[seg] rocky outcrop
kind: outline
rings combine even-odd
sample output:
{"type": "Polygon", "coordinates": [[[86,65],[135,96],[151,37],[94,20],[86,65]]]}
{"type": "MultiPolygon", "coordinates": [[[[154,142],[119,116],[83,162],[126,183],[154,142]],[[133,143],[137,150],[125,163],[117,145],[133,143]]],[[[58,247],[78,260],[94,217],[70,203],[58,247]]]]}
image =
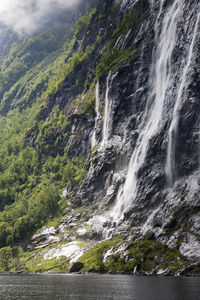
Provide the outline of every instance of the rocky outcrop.
{"type": "Polygon", "coordinates": [[[56,229],[53,227],[48,228],[48,229],[44,227],[45,228],[42,228],[41,232],[32,236],[31,240],[31,244],[34,249],[37,249],[46,247],[48,245],[53,244],[59,242],[60,242],[61,239],[57,236],[56,235],[56,229]]]}

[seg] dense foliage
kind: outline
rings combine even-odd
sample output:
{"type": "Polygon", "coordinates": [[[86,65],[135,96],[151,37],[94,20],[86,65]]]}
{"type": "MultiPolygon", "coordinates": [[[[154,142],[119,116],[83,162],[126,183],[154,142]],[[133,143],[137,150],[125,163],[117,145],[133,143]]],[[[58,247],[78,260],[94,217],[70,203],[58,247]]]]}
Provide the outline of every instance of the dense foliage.
{"type": "Polygon", "coordinates": [[[1,130],[1,144],[0,155],[1,159],[0,174],[0,208],[2,212],[0,214],[0,242],[2,247],[15,241],[23,239],[30,233],[42,225],[47,219],[56,215],[59,210],[59,203],[61,191],[66,185],[73,186],[79,182],[84,172],[84,159],[80,157],[68,158],[67,147],[62,156],[58,155],[45,157],[40,156],[40,147],[49,147],[48,142],[44,145],[44,139],[49,135],[48,128],[62,128],[68,124],[62,113],[57,111],[57,113],[53,112],[51,117],[48,122],[41,122],[39,127],[40,131],[37,140],[39,145],[35,148],[24,144],[26,135],[25,133],[34,122],[34,115],[32,115],[33,106],[22,113],[14,111],[5,118],[0,119],[2,123],[1,130]]]}
{"type": "MultiPolygon", "coordinates": [[[[0,83],[0,95],[2,99],[0,105],[0,140],[1,144],[0,157],[0,247],[7,247],[27,239],[33,233],[50,219],[63,214],[64,206],[61,198],[62,190],[66,187],[73,189],[81,182],[86,170],[87,155],[69,155],[69,139],[72,126],[72,122],[59,105],[53,105],[45,118],[42,113],[47,109],[49,99],[61,88],[66,79],[73,77],[74,71],[79,70],[79,77],[75,79],[77,93],[74,97],[74,109],[79,108],[81,114],[88,118],[95,115],[95,86],[97,78],[106,74],[111,70],[115,68],[126,59],[130,59],[133,52],[130,45],[125,49],[117,49],[116,44],[118,34],[126,35],[131,27],[136,24],[143,15],[142,11],[134,10],[130,12],[114,26],[111,40],[106,45],[101,53],[95,51],[101,43],[105,43],[106,33],[101,33],[101,25],[111,21],[105,17],[110,13],[114,17],[115,7],[109,8],[104,4],[104,10],[100,16],[94,8],[90,13],[78,20],[75,29],[60,27],[51,28],[36,36],[13,44],[7,56],[1,58],[0,83]],[[87,38],[92,34],[94,23],[98,25],[96,40],[87,38]],[[96,57],[91,61],[91,56],[95,53],[96,57]]],[[[10,250],[6,248],[5,256],[10,250]]]]}
{"type": "Polygon", "coordinates": [[[84,53],[80,47],[73,57],[67,59],[73,48],[79,30],[89,22],[90,14],[78,22],[74,37],[71,29],[53,28],[31,39],[27,39],[13,45],[8,55],[2,59],[2,64],[0,76],[0,82],[3,99],[1,103],[2,112],[7,116],[0,116],[0,138],[1,144],[0,155],[1,159],[0,166],[0,246],[3,247],[24,239],[48,220],[61,212],[62,203],[61,198],[62,190],[65,186],[74,187],[79,183],[85,171],[84,167],[85,161],[83,157],[68,158],[68,149],[59,143],[63,138],[67,144],[69,136],[69,120],[58,107],[54,107],[47,121],[40,118],[40,112],[44,105],[45,101],[52,93],[56,91],[65,78],[71,73],[78,64],[82,63],[92,50],[89,46],[84,53]],[[36,132],[37,137],[34,144],[27,138],[31,131],[36,132]],[[15,102],[17,108],[7,112],[15,102]],[[52,135],[56,136],[55,140],[51,141],[52,135]]]}

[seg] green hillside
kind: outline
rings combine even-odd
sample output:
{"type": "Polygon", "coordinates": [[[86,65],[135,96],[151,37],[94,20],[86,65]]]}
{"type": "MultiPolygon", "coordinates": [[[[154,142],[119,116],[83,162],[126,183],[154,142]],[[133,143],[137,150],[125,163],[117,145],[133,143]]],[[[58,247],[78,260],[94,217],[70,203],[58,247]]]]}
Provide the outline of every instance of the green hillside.
{"type": "Polygon", "coordinates": [[[0,133],[1,146],[0,153],[1,160],[0,165],[0,243],[1,247],[12,244],[25,239],[36,229],[45,223],[48,219],[62,213],[63,204],[60,195],[62,190],[67,184],[73,186],[79,182],[84,172],[84,159],[80,157],[69,158],[67,149],[60,140],[66,140],[68,136],[68,119],[56,105],[50,114],[48,121],[44,121],[40,116],[40,112],[49,96],[57,90],[66,77],[73,71],[77,64],[81,63],[91,51],[89,47],[84,54],[79,46],[73,49],[75,44],[80,42],[77,37],[79,33],[87,24],[94,11],[89,15],[81,19],[77,24],[75,30],[62,27],[56,27],[49,29],[33,38],[26,39],[13,45],[8,55],[2,59],[0,78],[1,93],[3,97],[1,102],[0,133]],[[31,130],[36,131],[37,137],[34,144],[27,138],[31,130]],[[49,140],[52,134],[55,134],[55,140],[52,145],[49,140]]]}

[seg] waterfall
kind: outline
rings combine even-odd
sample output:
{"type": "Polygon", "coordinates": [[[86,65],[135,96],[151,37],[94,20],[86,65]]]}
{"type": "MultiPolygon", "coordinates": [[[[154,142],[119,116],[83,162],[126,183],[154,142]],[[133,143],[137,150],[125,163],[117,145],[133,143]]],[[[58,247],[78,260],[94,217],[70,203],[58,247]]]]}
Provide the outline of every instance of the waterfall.
{"type": "Polygon", "coordinates": [[[92,148],[97,145],[96,133],[97,129],[98,122],[100,118],[99,103],[100,98],[99,95],[99,79],[97,82],[96,89],[95,106],[95,111],[96,115],[95,120],[95,124],[94,129],[91,140],[91,146],[92,148]]]}
{"type": "Polygon", "coordinates": [[[137,174],[139,170],[145,162],[150,140],[158,133],[161,120],[162,122],[163,109],[165,100],[165,96],[169,83],[171,72],[171,59],[176,40],[176,33],[178,17],[181,11],[182,1],[178,0],[175,0],[164,16],[162,21],[160,20],[164,1],[161,2],[159,12],[155,26],[155,37],[157,48],[154,52],[152,68],[150,76],[151,80],[151,93],[147,103],[142,123],[139,129],[140,134],[136,144],[130,161],[124,186],[119,190],[116,202],[110,214],[114,223],[119,223],[124,217],[124,213],[132,206],[133,202],[137,195],[137,180],[138,182],[137,174]]]}
{"type": "Polygon", "coordinates": [[[166,169],[166,173],[168,180],[169,185],[172,186],[175,180],[176,175],[175,166],[175,152],[177,135],[177,131],[180,114],[181,106],[181,102],[182,96],[187,85],[186,80],[187,82],[187,75],[191,64],[193,52],[193,50],[195,43],[196,38],[198,31],[198,27],[200,19],[200,12],[197,17],[194,29],[192,40],[189,49],[188,54],[183,71],[182,79],[178,91],[177,98],[175,104],[173,113],[172,120],[168,133],[168,145],[167,152],[166,169]]]}
{"type": "Polygon", "coordinates": [[[117,74],[117,73],[112,74],[111,72],[110,72],[107,78],[106,88],[105,99],[104,119],[103,128],[102,139],[101,146],[104,147],[105,147],[108,141],[112,131],[112,127],[113,109],[113,102],[111,97],[110,96],[110,90],[112,86],[113,81],[117,74]]]}

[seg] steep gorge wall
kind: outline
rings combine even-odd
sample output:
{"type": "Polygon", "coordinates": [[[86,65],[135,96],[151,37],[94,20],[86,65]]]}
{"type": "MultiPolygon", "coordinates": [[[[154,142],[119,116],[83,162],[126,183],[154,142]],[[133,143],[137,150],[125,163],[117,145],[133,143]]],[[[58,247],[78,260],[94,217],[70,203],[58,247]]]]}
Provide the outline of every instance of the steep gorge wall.
{"type": "MultiPolygon", "coordinates": [[[[96,108],[96,116],[86,118],[77,113],[73,127],[73,134],[69,147],[70,154],[79,153],[85,154],[91,149],[92,137],[95,133],[95,142],[88,166],[88,172],[85,179],[76,191],[69,195],[74,203],[84,207],[91,206],[93,218],[90,213],[91,226],[97,227],[103,238],[126,232],[138,238],[144,234],[148,234],[172,247],[179,247],[180,251],[189,258],[199,259],[199,228],[200,224],[199,203],[199,113],[200,109],[199,94],[199,63],[198,53],[200,40],[199,33],[200,23],[198,1],[153,1],[149,4],[145,1],[122,2],[118,3],[117,21],[131,8],[142,9],[142,17],[137,20],[134,27],[117,37],[114,47],[119,50],[131,48],[131,55],[127,58],[122,59],[115,68],[111,68],[110,73],[99,77],[99,85],[95,101],[100,101],[101,109],[96,108]]],[[[91,60],[98,61],[114,26],[115,18],[112,22],[108,14],[108,22],[97,28],[97,24],[91,23],[92,29],[82,42],[82,47],[92,41],[98,29],[106,35],[91,54],[91,60]]],[[[69,108],[69,103],[63,101],[64,95],[68,95],[72,85],[71,80],[67,89],[68,82],[64,83],[61,95],[56,98],[58,102],[66,112],[69,108]]],[[[81,75],[77,69],[75,77],[81,75]]],[[[95,68],[91,61],[89,67],[95,68]]],[[[112,5],[111,1],[107,5],[112,5]]]]}
{"type": "MultiPolygon", "coordinates": [[[[4,113],[14,109],[2,122],[10,126],[11,144],[4,141],[1,154],[3,158],[0,181],[3,198],[0,217],[2,232],[0,239],[2,247],[19,244],[19,258],[23,270],[39,271],[50,270],[67,270],[71,264],[80,259],[79,267],[85,271],[119,271],[174,274],[182,274],[187,266],[196,263],[194,267],[199,275],[199,243],[200,225],[199,182],[200,178],[199,163],[200,130],[199,73],[200,18],[198,1],[175,0],[171,1],[125,0],[96,1],[98,7],[78,21],[75,30],[66,35],[67,42],[49,56],[41,58],[41,64],[30,70],[28,76],[18,78],[16,83],[4,97],[1,104],[5,108],[4,113]],[[15,179],[12,190],[7,182],[15,179]],[[19,117],[23,125],[16,122],[19,117]],[[30,240],[29,236],[38,230],[30,240]]],[[[15,264],[16,256],[10,265],[15,264]]],[[[9,138],[2,129],[4,137],[9,138]]]]}

